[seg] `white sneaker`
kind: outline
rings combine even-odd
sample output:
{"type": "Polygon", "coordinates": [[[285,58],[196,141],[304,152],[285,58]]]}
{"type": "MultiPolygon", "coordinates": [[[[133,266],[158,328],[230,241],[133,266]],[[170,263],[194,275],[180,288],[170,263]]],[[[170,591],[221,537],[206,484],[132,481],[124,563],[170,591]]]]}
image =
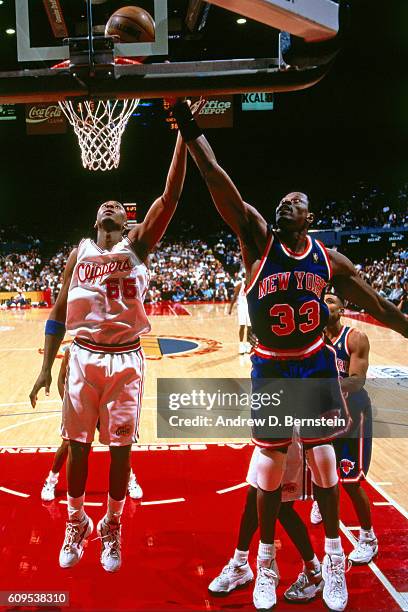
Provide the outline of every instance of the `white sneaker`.
{"type": "Polygon", "coordinates": [[[107,572],[115,572],[119,570],[121,566],[121,524],[115,521],[106,522],[103,517],[99,522],[97,526],[97,530],[98,536],[101,540],[101,555],[100,560],[103,567],[107,572]]]}
{"type": "Polygon", "coordinates": [[[284,596],[288,601],[295,602],[308,602],[315,598],[323,589],[324,584],[321,571],[310,572],[302,571],[298,576],[297,580],[284,592],[284,596]]]}
{"type": "Polygon", "coordinates": [[[273,569],[258,565],[258,570],[253,595],[253,602],[256,609],[262,609],[267,610],[271,608],[275,605],[277,600],[276,595],[276,586],[278,579],[276,572],[273,569]]]}
{"type": "Polygon", "coordinates": [[[56,488],[58,481],[52,482],[54,481],[50,481],[47,477],[47,480],[45,481],[41,491],[41,499],[44,501],[50,501],[54,500],[56,496],[55,493],[56,488]]]}
{"type": "Polygon", "coordinates": [[[243,342],[239,342],[239,354],[241,355],[245,354],[246,350],[245,343],[243,342]]]}
{"type": "Polygon", "coordinates": [[[67,521],[66,526],[64,542],[59,555],[59,561],[60,567],[65,568],[72,567],[78,563],[83,556],[84,548],[87,539],[92,532],[94,527],[90,517],[86,516],[83,521],[67,521]]]}
{"type": "Polygon", "coordinates": [[[343,611],[347,605],[348,597],[345,575],[346,571],[346,559],[344,553],[341,555],[325,555],[322,566],[322,574],[324,582],[323,595],[323,599],[329,609],[338,612],[343,611]]]}
{"type": "Polygon", "coordinates": [[[237,565],[235,561],[231,559],[228,564],[224,567],[219,575],[212,581],[208,587],[208,589],[211,593],[218,594],[225,594],[229,593],[235,589],[248,583],[253,580],[254,576],[251,568],[247,562],[241,565],[237,565]]]}
{"type": "Polygon", "coordinates": [[[132,471],[129,481],[128,486],[128,492],[129,496],[133,499],[141,499],[143,496],[143,491],[141,487],[137,481],[135,475],[132,471]]]}
{"type": "Polygon", "coordinates": [[[310,520],[312,524],[316,525],[321,523],[323,519],[322,518],[317,501],[314,501],[312,505],[310,516],[310,520]]]}
{"type": "Polygon", "coordinates": [[[248,342],[246,342],[245,345],[245,351],[247,354],[251,353],[252,348],[250,343],[248,342]]]}
{"type": "Polygon", "coordinates": [[[376,538],[368,541],[360,540],[359,539],[353,551],[349,554],[348,558],[354,564],[367,564],[371,562],[373,558],[377,555],[378,551],[378,542],[376,538]]]}

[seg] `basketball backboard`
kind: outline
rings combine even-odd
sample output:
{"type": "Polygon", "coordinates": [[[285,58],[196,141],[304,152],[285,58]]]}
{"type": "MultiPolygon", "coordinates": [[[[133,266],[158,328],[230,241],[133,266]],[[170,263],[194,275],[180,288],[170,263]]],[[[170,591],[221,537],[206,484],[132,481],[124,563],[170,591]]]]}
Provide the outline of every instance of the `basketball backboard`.
{"type": "Polygon", "coordinates": [[[292,91],[312,86],[327,73],[332,56],[319,61],[318,54],[313,53],[310,60],[287,63],[280,45],[279,28],[285,25],[289,31],[308,35],[311,22],[327,36],[334,38],[338,27],[338,4],[332,0],[245,0],[137,0],[136,4],[150,12],[156,23],[155,41],[151,43],[114,43],[102,61],[85,61],[79,66],[74,53],[72,41],[81,40],[89,49],[89,58],[95,59],[94,50],[103,40],[105,24],[114,11],[131,1],[123,0],[7,0],[8,21],[15,20],[15,57],[8,61],[9,50],[2,54],[2,46],[10,41],[0,41],[0,104],[88,98],[156,98],[170,96],[292,91]],[[114,62],[121,56],[147,58],[142,65],[125,65],[114,62]],[[56,71],[51,67],[62,60],[71,60],[56,71]],[[288,4],[282,21],[281,3],[288,4]],[[249,19],[238,19],[238,11],[249,19]],[[243,21],[245,29],[239,30],[243,21]]]}
{"type": "MultiPolygon", "coordinates": [[[[63,44],[64,39],[70,37],[88,36],[88,18],[86,2],[82,0],[44,0],[40,2],[36,0],[15,0],[15,9],[18,62],[62,61],[69,58],[69,44],[63,44]]],[[[115,45],[115,56],[137,57],[144,56],[167,55],[168,51],[168,37],[167,0],[138,0],[137,4],[148,11],[155,20],[156,30],[155,42],[149,43],[119,43],[115,45]]],[[[112,13],[124,3],[113,0],[107,0],[103,2],[91,2],[90,6],[93,31],[95,36],[103,35],[105,24],[112,13]]]]}

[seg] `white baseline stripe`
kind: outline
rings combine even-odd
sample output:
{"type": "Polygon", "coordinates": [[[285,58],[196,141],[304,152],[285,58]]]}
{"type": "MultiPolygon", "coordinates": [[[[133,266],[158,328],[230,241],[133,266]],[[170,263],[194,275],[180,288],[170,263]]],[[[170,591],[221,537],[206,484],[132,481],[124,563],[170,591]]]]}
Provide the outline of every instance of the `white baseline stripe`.
{"type": "Polygon", "coordinates": [[[248,486],[248,484],[247,482],[243,482],[243,483],[227,488],[219,490],[216,491],[217,494],[222,494],[235,490],[248,486]]]}
{"type": "MultiPolygon", "coordinates": [[[[384,587],[389,593],[394,600],[400,607],[403,610],[407,610],[405,598],[398,592],[373,561],[371,561],[368,565],[373,572],[384,587]]],[[[343,533],[352,544],[355,545],[357,541],[353,536],[345,525],[340,521],[340,528],[343,533]]]]}
{"type": "Polygon", "coordinates": [[[351,531],[358,531],[360,530],[360,526],[347,526],[345,527],[351,531]]]}
{"type": "Polygon", "coordinates": [[[5,487],[0,486],[0,490],[6,493],[12,494],[18,496],[25,498],[31,497],[30,496],[30,495],[13,490],[5,487]]]}
{"type": "Polygon", "coordinates": [[[369,477],[367,475],[366,479],[369,484],[374,488],[388,501],[407,519],[408,519],[408,512],[397,502],[386,492],[379,486],[369,477]]]}
{"type": "Polygon", "coordinates": [[[173,498],[175,499],[161,500],[145,502],[141,502],[140,506],[141,505],[153,505],[168,504],[173,503],[184,502],[187,500],[184,498],[173,498]]]}

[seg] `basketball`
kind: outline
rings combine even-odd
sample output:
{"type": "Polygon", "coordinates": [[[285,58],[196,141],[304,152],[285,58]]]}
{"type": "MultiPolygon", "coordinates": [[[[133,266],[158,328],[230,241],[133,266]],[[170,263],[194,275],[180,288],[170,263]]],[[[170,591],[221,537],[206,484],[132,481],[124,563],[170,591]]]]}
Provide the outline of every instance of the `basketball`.
{"type": "Polygon", "coordinates": [[[105,31],[105,36],[118,36],[123,43],[132,43],[153,42],[155,39],[155,24],[151,15],[145,10],[136,6],[126,6],[119,9],[113,13],[106,24],[105,31]]]}

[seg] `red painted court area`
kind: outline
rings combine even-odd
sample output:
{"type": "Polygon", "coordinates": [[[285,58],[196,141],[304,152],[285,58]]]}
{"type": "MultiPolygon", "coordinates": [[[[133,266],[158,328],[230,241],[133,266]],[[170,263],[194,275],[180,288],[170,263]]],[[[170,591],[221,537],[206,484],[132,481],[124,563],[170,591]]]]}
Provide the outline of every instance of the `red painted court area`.
{"type": "MultiPolygon", "coordinates": [[[[73,569],[63,570],[58,567],[58,554],[63,538],[66,517],[65,494],[65,476],[61,474],[57,500],[50,503],[41,502],[40,490],[51,463],[53,449],[0,449],[0,548],[2,562],[0,568],[0,590],[39,591],[69,591],[70,607],[60,609],[96,611],[164,610],[252,610],[252,585],[223,598],[209,596],[207,585],[227,561],[233,550],[246,488],[234,488],[243,482],[252,448],[248,445],[197,445],[141,447],[132,454],[133,467],[144,490],[142,503],[127,499],[123,520],[123,568],[116,574],[106,574],[99,562],[99,541],[90,541],[81,562],[73,569]]],[[[374,525],[380,545],[380,552],[372,567],[353,567],[348,574],[349,610],[389,611],[407,609],[403,593],[408,592],[408,519],[391,505],[373,505],[374,525]]],[[[104,513],[107,485],[109,453],[98,447],[91,453],[87,498],[87,511],[96,523],[104,513]]],[[[278,562],[281,574],[281,582],[278,591],[278,609],[294,609],[294,605],[285,603],[282,593],[296,578],[301,566],[298,554],[279,526],[278,533],[278,562]]],[[[342,499],[342,522],[349,527],[356,526],[356,520],[344,493],[342,499]]],[[[323,554],[323,527],[309,527],[319,559],[323,554]]],[[[389,502],[376,490],[366,483],[370,500],[384,504],[389,502]]],[[[322,610],[326,607],[320,599],[302,606],[302,610],[322,610]]],[[[346,552],[351,551],[350,535],[356,531],[344,529],[343,539],[346,552]]],[[[298,502],[298,508],[308,521],[310,502],[298,502]]],[[[251,552],[252,567],[255,567],[256,541],[251,552]]]]}
{"type": "Polygon", "coordinates": [[[169,302],[162,302],[154,304],[146,303],[144,306],[147,316],[191,316],[187,309],[183,305],[179,303],[169,302]]]}

